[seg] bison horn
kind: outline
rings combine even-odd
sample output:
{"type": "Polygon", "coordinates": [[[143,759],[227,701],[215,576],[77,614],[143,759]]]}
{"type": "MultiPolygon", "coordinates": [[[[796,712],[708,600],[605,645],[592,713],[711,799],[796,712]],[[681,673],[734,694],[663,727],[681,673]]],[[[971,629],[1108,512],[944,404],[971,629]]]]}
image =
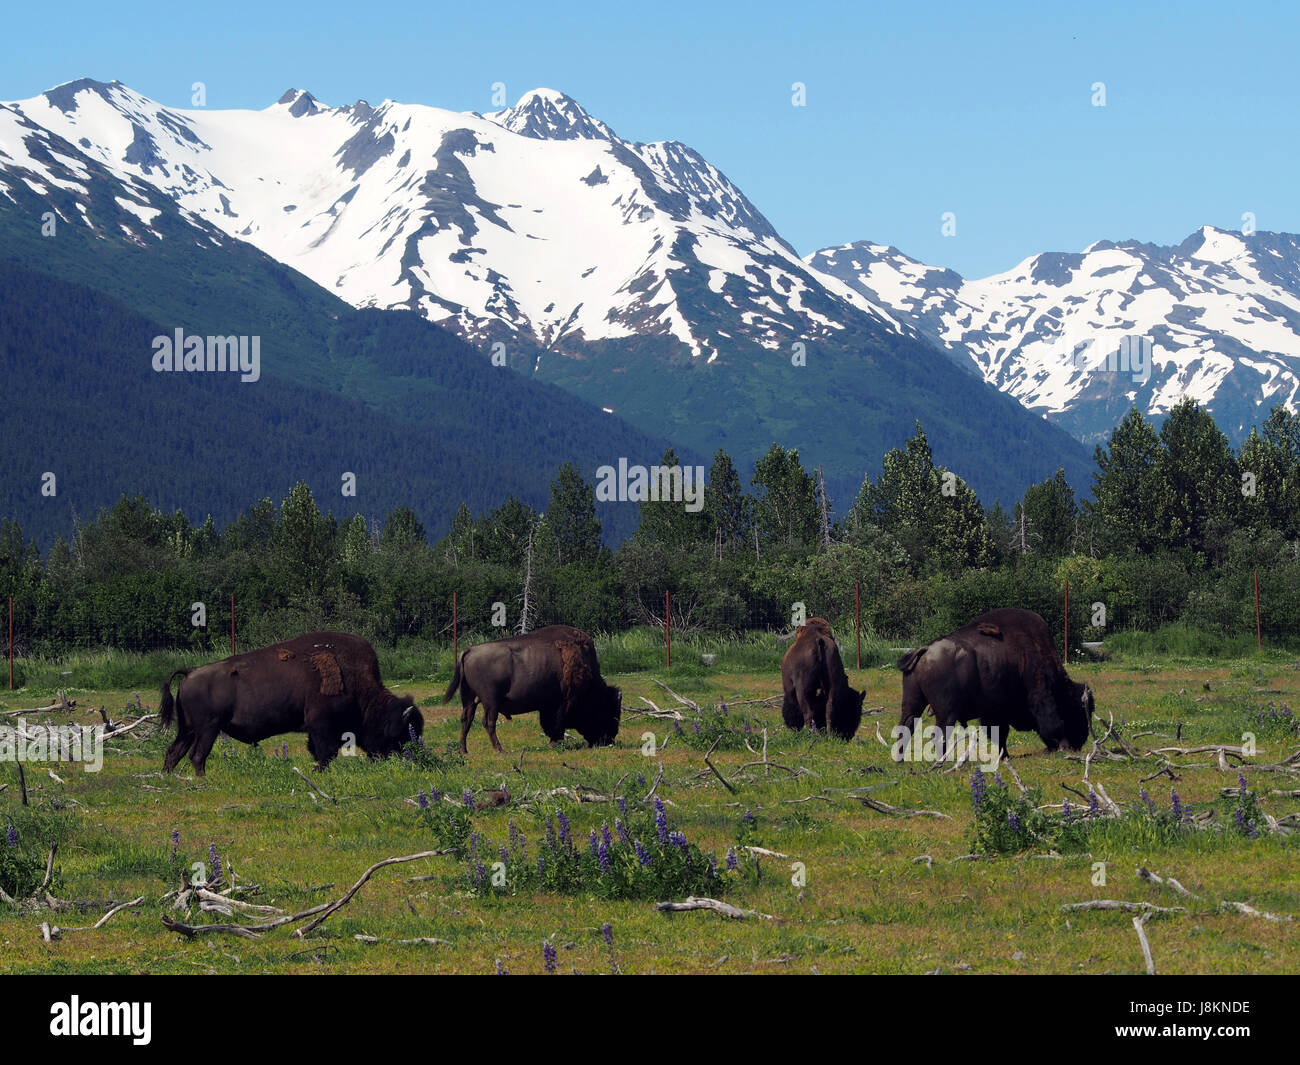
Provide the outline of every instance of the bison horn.
{"type": "Polygon", "coordinates": [[[402,716],[403,723],[408,723],[414,714],[419,713],[415,704],[407,707],[402,716]]]}

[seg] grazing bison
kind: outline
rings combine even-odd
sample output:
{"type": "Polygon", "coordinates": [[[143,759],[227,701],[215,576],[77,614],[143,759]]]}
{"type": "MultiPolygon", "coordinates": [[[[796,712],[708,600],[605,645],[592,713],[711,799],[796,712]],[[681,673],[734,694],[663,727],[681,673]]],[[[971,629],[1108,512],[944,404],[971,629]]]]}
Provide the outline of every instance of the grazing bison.
{"type": "Polygon", "coordinates": [[[1087,738],[1095,703],[1089,686],[1069,680],[1043,618],[1032,611],[1008,608],[991,611],[949,634],[903,656],[897,663],[903,674],[903,691],[899,725],[911,731],[929,704],[941,730],[976,719],[984,726],[999,727],[1001,752],[1005,754],[1010,728],[1037,732],[1049,750],[1065,747],[1078,750],[1087,738]]]}
{"type": "Polygon", "coordinates": [[[383,686],[374,647],[360,637],[338,632],[314,632],[262,649],[234,656],[190,670],[177,670],[161,686],[161,722],[168,727],[175,717],[179,730],[165,757],[165,768],[169,773],[188,752],[197,776],[204,776],[206,760],[218,735],[222,732],[249,744],[286,732],[307,732],[309,749],[320,769],[335,757],[349,733],[358,747],[375,757],[395,753],[414,733],[423,733],[423,718],[410,695],[399,698],[383,686]],[[183,677],[173,700],[170,684],[177,674],[183,677]]]}
{"type": "Polygon", "coordinates": [[[621,715],[621,692],[602,680],[593,642],[588,634],[568,625],[553,625],[523,635],[478,645],[461,653],[443,703],[448,702],[459,688],[462,703],[460,752],[468,754],[466,740],[479,702],[484,707],[484,726],[495,750],[503,750],[495,732],[498,715],[509,719],[517,714],[538,711],[543,732],[555,743],[562,739],[568,727],[577,730],[590,746],[611,744],[617,734],[621,715]]]}
{"type": "Polygon", "coordinates": [[[829,732],[844,740],[852,739],[860,724],[865,693],[851,688],[829,623],[822,618],[811,618],[800,628],[782,663],[783,702],[782,715],[787,726],[796,730],[807,727],[829,732]]]}

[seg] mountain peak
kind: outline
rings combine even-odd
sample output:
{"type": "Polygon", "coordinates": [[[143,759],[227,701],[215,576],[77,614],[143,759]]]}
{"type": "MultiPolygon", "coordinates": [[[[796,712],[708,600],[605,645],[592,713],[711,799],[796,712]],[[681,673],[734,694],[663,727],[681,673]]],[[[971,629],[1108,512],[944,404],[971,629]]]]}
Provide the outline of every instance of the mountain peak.
{"type": "Polygon", "coordinates": [[[614,139],[615,135],[610,128],[587,113],[576,100],[557,90],[539,87],[524,94],[513,107],[489,114],[484,117],[513,132],[541,140],[614,139]]]}
{"type": "Polygon", "coordinates": [[[54,87],[43,94],[49,103],[66,114],[70,113],[76,109],[75,99],[82,92],[93,92],[111,103],[110,94],[111,90],[123,87],[121,81],[103,82],[84,77],[54,87]]]}
{"type": "Polygon", "coordinates": [[[283,106],[287,108],[290,115],[295,118],[318,113],[327,109],[308,91],[289,88],[277,101],[275,106],[283,106]]]}

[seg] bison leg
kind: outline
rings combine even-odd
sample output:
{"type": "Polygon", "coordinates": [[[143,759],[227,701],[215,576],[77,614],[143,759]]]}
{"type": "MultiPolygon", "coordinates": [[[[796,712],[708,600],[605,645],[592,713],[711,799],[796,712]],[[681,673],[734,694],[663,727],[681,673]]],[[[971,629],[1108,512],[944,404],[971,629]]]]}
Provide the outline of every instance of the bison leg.
{"type": "Polygon", "coordinates": [[[495,707],[485,702],[484,707],[484,726],[493,747],[497,752],[502,752],[503,748],[498,739],[496,731],[498,712],[495,707]]]}
{"type": "Polygon", "coordinates": [[[308,733],[308,749],[315,761],[315,769],[322,772],[337,755],[341,745],[336,737],[326,731],[318,730],[313,730],[308,733]]]}
{"type": "Polygon", "coordinates": [[[783,692],[782,713],[783,721],[789,728],[796,731],[803,727],[803,715],[793,691],[788,689],[783,692]]]}
{"type": "Polygon", "coordinates": [[[462,700],[460,751],[463,755],[468,755],[467,744],[467,737],[474,720],[477,701],[477,696],[462,682],[461,692],[462,700]]]}
{"type": "Polygon", "coordinates": [[[195,771],[196,776],[201,777],[205,775],[207,759],[221,731],[219,726],[205,727],[197,732],[193,747],[190,753],[190,759],[195,771]]]}
{"type": "Polygon", "coordinates": [[[166,752],[164,766],[165,772],[171,773],[190,750],[194,743],[195,736],[182,725],[177,735],[166,752]]]}

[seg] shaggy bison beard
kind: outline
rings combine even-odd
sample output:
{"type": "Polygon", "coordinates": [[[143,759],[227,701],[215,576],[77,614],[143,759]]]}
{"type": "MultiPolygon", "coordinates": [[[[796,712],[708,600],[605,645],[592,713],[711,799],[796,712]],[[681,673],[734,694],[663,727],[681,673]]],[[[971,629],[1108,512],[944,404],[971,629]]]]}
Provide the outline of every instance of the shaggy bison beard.
{"type": "Polygon", "coordinates": [[[363,736],[358,741],[370,756],[386,757],[400,752],[404,745],[423,734],[424,720],[412,696],[408,694],[401,697],[389,694],[383,705],[367,714],[363,736]]]}
{"type": "Polygon", "coordinates": [[[621,690],[615,686],[607,685],[601,690],[592,692],[580,708],[576,708],[568,723],[580,733],[589,746],[608,746],[613,744],[618,733],[621,719],[621,690]]]}

